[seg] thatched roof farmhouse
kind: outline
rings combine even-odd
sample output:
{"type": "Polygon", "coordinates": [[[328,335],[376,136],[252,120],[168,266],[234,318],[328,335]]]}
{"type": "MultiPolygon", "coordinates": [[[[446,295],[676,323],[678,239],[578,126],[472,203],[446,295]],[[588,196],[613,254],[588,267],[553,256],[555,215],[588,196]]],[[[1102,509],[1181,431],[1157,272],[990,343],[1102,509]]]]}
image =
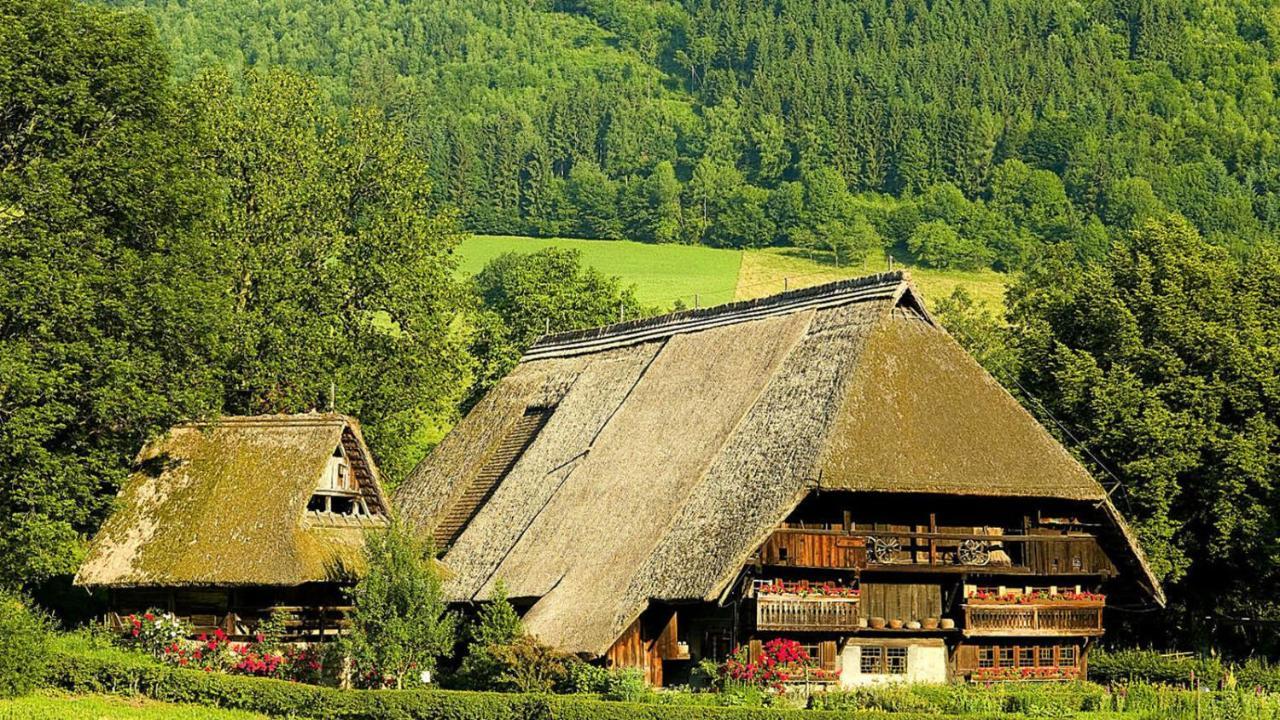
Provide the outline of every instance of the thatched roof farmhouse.
{"type": "MultiPolygon", "coordinates": [[[[448,592],[455,601],[484,601],[501,579],[512,597],[528,605],[524,623],[537,638],[571,652],[602,657],[654,604],[729,603],[760,548],[809,498],[852,498],[842,526],[852,533],[861,497],[959,498],[1038,502],[1065,518],[1089,517],[1108,566],[1149,598],[1163,599],[1156,580],[1104,488],[931,318],[905,272],[894,272],[785,293],[772,297],[546,337],[529,349],[516,369],[487,394],[398,490],[394,498],[401,515],[447,550],[448,592]]],[[[930,557],[948,537],[934,526],[930,557]]],[[[1046,512],[1025,512],[1027,528],[1046,512]]]]}
{"type": "MultiPolygon", "coordinates": [[[[230,610],[244,615],[277,602],[295,605],[290,593],[319,598],[347,580],[360,565],[365,531],[385,526],[387,510],[376,467],[355,420],[339,414],[307,414],[225,418],[176,426],[140,451],[134,472],[120,490],[116,509],[92,541],[74,582],[87,587],[113,589],[127,610],[166,605],[184,615],[218,615],[218,625],[230,610]]],[[[345,604],[335,592],[331,604],[345,604]]]]}

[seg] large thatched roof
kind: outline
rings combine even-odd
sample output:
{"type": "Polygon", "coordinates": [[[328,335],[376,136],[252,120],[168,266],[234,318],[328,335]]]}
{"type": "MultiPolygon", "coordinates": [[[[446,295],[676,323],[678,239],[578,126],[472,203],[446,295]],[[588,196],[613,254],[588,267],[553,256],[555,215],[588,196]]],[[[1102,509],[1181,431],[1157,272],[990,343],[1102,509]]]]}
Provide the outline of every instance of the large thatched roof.
{"type": "Polygon", "coordinates": [[[307,504],[328,461],[340,443],[346,448],[356,478],[371,504],[382,501],[376,469],[355,421],[339,414],[311,414],[221,418],[213,422],[181,424],[144,448],[138,456],[136,470],[121,489],[115,510],[93,540],[75,581],[90,586],[294,585],[341,578],[359,567],[364,530],[382,525],[377,518],[344,518],[307,512],[307,504]]]}
{"type": "MultiPolygon", "coordinates": [[[[443,561],[454,574],[446,589],[457,600],[484,600],[500,578],[513,598],[537,598],[524,620],[541,639],[573,652],[601,654],[652,600],[717,599],[752,551],[814,489],[1037,497],[1103,504],[1106,492],[1042,427],[930,318],[904,273],[890,273],[816,287],[758,300],[545,338],[528,351],[519,366],[484,398],[397,491],[400,515],[440,540],[454,540],[443,561]],[[531,423],[530,412],[539,413],[535,436],[511,440],[531,423]]],[[[1159,591],[1137,547],[1117,528],[1129,570],[1158,597],[1159,591]]]]}

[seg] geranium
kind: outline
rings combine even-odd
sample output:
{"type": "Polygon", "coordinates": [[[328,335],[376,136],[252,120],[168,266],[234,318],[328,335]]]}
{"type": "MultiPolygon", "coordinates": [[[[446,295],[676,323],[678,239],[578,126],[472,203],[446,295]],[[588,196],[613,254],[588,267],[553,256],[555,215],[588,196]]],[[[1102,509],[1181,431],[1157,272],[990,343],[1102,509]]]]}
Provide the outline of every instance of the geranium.
{"type": "Polygon", "coordinates": [[[1037,589],[1027,593],[1010,591],[1000,594],[990,590],[980,588],[969,593],[967,597],[970,601],[978,603],[1007,604],[1032,604],[1038,602],[1062,602],[1101,603],[1105,602],[1105,594],[1083,591],[1065,591],[1054,593],[1044,589],[1037,589]]]}
{"type": "Polygon", "coordinates": [[[775,580],[770,582],[757,582],[755,589],[759,594],[770,595],[797,595],[803,597],[815,596],[820,597],[838,597],[857,598],[860,593],[858,588],[827,581],[819,584],[804,580],[792,581],[775,580]]]}
{"type": "Polygon", "coordinates": [[[818,668],[816,662],[802,645],[793,639],[777,638],[765,642],[757,659],[751,662],[746,648],[739,647],[720,668],[721,676],[730,681],[780,691],[786,683],[807,679],[816,682],[827,682],[838,678],[840,671],[828,671],[818,668]]]}

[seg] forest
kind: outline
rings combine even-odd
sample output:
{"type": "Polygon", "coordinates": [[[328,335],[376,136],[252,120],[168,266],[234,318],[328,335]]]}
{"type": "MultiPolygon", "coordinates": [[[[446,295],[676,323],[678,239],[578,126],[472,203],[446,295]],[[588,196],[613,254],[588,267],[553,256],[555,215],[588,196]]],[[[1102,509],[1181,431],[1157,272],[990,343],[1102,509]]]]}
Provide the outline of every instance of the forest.
{"type": "Polygon", "coordinates": [[[618,238],[731,247],[792,245],[841,260],[878,251],[931,268],[1000,268],[1012,277],[1002,315],[958,295],[931,299],[945,325],[1107,485],[1135,526],[1172,599],[1168,611],[1127,615],[1117,641],[1276,653],[1280,612],[1280,406],[1280,152],[1277,147],[1280,10],[1261,0],[935,0],[730,1],[294,0],[124,1],[0,0],[0,484],[0,585],[25,587],[50,606],[74,606],[68,579],[141,443],[180,419],[226,413],[295,412],[332,407],[359,417],[389,482],[400,479],[538,334],[667,310],[642,306],[631,289],[560,250],[498,257],[473,278],[456,277],[456,247],[466,232],[618,238]]]}
{"type": "Polygon", "coordinates": [[[308,74],[339,107],[373,107],[401,128],[428,170],[435,199],[459,209],[464,228],[481,233],[637,239],[734,247],[792,243],[853,255],[889,245],[901,257],[937,267],[1021,268],[1051,245],[1066,243],[1082,258],[1104,255],[1107,239],[1167,210],[1183,214],[1209,240],[1244,254],[1274,233],[1280,221],[1275,62],[1280,55],[1280,17],[1263,0],[989,0],[653,1],[645,0],[480,0],[346,0],[342,2],[221,0],[202,2],[115,0],[118,5],[145,7],[172,51],[178,78],[190,78],[209,68],[284,67],[308,74]]]}

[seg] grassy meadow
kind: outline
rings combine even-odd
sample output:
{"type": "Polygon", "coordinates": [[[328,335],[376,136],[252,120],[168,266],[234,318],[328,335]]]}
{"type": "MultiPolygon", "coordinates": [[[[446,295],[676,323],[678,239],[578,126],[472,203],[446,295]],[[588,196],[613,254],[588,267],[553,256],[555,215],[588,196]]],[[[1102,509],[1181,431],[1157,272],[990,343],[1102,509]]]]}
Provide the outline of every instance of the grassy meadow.
{"type": "MultiPolygon", "coordinates": [[[[664,310],[681,301],[687,306],[707,306],[771,295],[788,288],[794,289],[887,270],[888,262],[879,252],[870,254],[861,262],[837,266],[826,253],[807,254],[794,248],[770,248],[740,251],[688,245],[663,245],[626,241],[474,235],[465,239],[459,251],[459,274],[474,275],[490,260],[505,252],[532,252],[551,246],[578,249],[582,254],[584,263],[635,286],[640,302],[664,310]]],[[[976,299],[997,309],[1002,303],[1007,276],[991,270],[954,271],[894,265],[911,269],[913,281],[929,302],[950,295],[956,287],[965,287],[976,299]]]]}

